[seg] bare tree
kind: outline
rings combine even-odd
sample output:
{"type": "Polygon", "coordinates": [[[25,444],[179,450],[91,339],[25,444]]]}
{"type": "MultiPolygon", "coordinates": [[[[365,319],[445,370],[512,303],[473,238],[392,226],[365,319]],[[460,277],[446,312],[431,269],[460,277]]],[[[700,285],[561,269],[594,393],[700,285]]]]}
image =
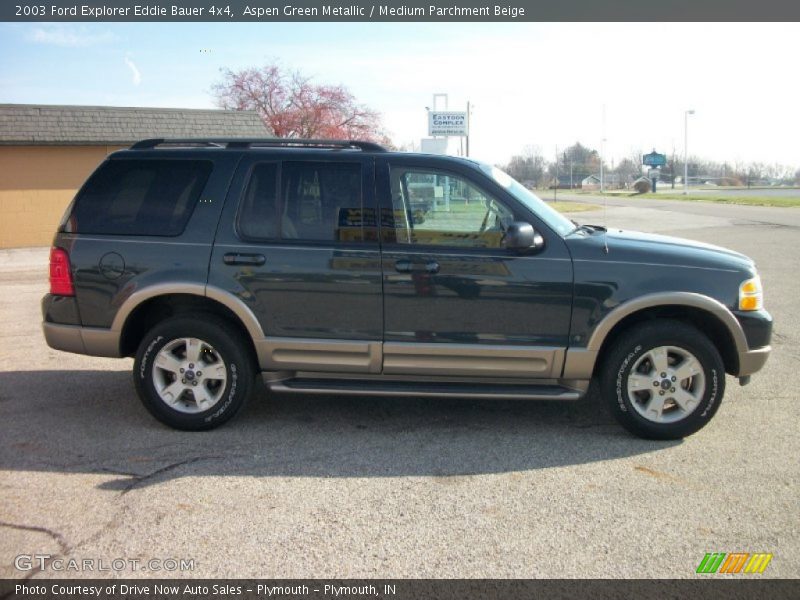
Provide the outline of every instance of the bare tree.
{"type": "Polygon", "coordinates": [[[625,185],[630,184],[637,178],[640,172],[640,168],[638,162],[634,162],[631,158],[625,156],[619,163],[613,171],[618,175],[620,182],[625,185]]]}
{"type": "Polygon", "coordinates": [[[512,177],[523,183],[537,187],[542,185],[547,166],[546,160],[537,146],[526,146],[522,154],[513,156],[504,168],[512,177]]]}

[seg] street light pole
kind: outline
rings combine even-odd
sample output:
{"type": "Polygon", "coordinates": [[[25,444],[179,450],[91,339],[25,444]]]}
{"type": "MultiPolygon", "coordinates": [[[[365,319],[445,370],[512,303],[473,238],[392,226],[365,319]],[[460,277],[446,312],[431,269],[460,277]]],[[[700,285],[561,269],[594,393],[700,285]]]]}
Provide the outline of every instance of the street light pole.
{"type": "Polygon", "coordinates": [[[600,165],[600,189],[601,193],[605,193],[604,170],[604,147],[606,140],[605,136],[601,140],[600,165]]]}
{"type": "Polygon", "coordinates": [[[603,163],[604,157],[604,145],[606,141],[605,132],[606,110],[605,103],[602,106],[602,124],[601,139],[600,162],[600,188],[601,194],[604,193],[604,167],[603,163]]]}
{"type": "Polygon", "coordinates": [[[688,196],[688,116],[692,115],[696,112],[692,109],[693,110],[686,110],[684,114],[685,119],[684,128],[684,189],[683,194],[688,196]]]}

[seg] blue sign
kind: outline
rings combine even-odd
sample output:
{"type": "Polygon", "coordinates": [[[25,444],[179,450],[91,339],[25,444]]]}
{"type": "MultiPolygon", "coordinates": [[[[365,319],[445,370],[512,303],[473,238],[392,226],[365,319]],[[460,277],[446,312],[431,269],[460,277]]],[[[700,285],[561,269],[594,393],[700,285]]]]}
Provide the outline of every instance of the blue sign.
{"type": "Polygon", "coordinates": [[[667,163],[667,158],[665,154],[660,154],[654,151],[651,153],[643,155],[643,164],[649,166],[654,167],[658,167],[663,166],[667,163]]]}

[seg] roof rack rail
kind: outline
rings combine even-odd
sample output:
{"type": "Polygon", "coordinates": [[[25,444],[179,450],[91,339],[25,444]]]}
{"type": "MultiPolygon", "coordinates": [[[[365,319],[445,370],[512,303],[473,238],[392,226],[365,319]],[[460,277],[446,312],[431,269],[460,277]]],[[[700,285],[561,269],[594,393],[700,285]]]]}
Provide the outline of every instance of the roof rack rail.
{"type": "Polygon", "coordinates": [[[291,138],[153,138],[139,141],[131,146],[130,150],[152,149],[163,145],[178,146],[199,146],[222,147],[230,149],[237,149],[259,147],[308,148],[349,149],[358,149],[362,151],[379,152],[386,152],[386,148],[376,143],[352,140],[297,139],[291,138]]]}

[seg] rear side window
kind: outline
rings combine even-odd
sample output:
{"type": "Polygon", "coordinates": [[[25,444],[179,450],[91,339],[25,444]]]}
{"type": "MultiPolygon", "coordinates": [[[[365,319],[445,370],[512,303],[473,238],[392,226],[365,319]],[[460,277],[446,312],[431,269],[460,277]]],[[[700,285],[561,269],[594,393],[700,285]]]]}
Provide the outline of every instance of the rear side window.
{"type": "Polygon", "coordinates": [[[263,163],[256,165],[253,169],[241,203],[238,221],[239,232],[246,238],[256,240],[294,240],[351,243],[375,238],[374,214],[365,215],[362,198],[362,169],[360,163],[333,162],[285,162],[280,165],[280,185],[278,181],[279,164],[275,163],[263,163]]]}
{"type": "Polygon", "coordinates": [[[90,179],[76,201],[70,218],[65,227],[65,231],[73,233],[131,235],[174,236],[182,233],[211,172],[212,165],[211,161],[187,160],[110,160],[103,164],[90,179]]]}

